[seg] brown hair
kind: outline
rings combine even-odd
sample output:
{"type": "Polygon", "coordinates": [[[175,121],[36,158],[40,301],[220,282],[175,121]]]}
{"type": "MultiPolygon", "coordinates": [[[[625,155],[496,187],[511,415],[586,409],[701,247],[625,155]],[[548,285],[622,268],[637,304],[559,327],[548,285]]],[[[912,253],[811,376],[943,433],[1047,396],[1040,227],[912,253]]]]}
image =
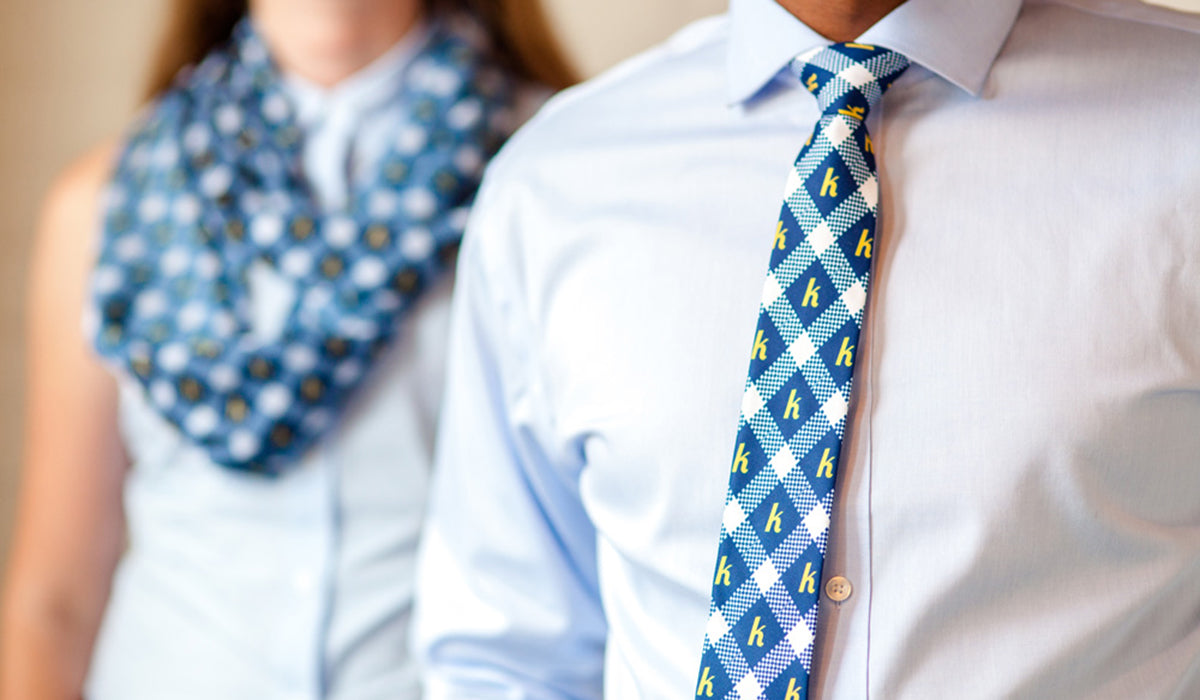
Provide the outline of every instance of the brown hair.
{"type": "MultiPolygon", "coordinates": [[[[479,19],[495,42],[501,60],[520,77],[556,89],[568,87],[578,81],[578,76],[555,39],[540,0],[424,0],[430,13],[463,11],[479,19]]],[[[152,62],[146,93],[152,97],[168,89],[180,68],[197,62],[215,47],[229,38],[233,27],[247,11],[247,0],[174,0],[166,28],[152,62]]]]}

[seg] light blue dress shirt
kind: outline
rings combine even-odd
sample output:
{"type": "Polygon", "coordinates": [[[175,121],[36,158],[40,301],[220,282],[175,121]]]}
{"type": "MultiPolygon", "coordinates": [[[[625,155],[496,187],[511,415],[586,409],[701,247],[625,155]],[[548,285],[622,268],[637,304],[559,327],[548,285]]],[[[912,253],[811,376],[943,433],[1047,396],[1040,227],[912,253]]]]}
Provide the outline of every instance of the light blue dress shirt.
{"type": "MultiPolygon", "coordinates": [[[[909,0],[859,38],[906,53],[915,64],[890,90],[869,124],[880,165],[881,211],[867,324],[855,353],[857,379],[825,573],[846,578],[853,593],[839,604],[823,598],[812,698],[1114,698],[1200,698],[1200,20],[1170,11],[1111,1],[909,0]]],[[[494,161],[473,216],[461,262],[434,492],[419,573],[416,645],[427,666],[427,698],[664,700],[694,697],[733,444],[766,267],[787,172],[818,117],[816,101],[782,69],[793,56],[825,42],[771,0],[733,0],[728,15],[692,24],[668,43],[555,100],[494,161]]]]}
{"type": "MultiPolygon", "coordinates": [[[[121,430],[133,463],[124,493],[130,545],[119,567],[89,676],[87,700],[294,700],[409,700],[419,697],[417,676],[407,645],[416,549],[428,484],[435,419],[441,392],[450,280],[425,295],[394,344],[355,397],[340,426],[291,471],[275,481],[216,466],[153,410],[135,383],[122,386],[120,408],[121,430]]],[[[373,64],[328,91],[291,76],[284,82],[305,133],[303,168],[318,197],[327,209],[345,205],[351,185],[369,180],[405,105],[398,101],[399,77],[425,33],[419,28],[373,64]]],[[[264,338],[277,337],[297,291],[283,276],[265,266],[252,270],[251,291],[254,331],[264,338]]]]}

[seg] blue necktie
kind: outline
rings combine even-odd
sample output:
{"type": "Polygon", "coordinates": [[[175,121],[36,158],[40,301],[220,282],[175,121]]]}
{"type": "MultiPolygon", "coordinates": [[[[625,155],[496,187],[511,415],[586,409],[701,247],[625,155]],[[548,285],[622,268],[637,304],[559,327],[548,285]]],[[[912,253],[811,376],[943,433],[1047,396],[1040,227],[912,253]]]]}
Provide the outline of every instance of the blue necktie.
{"type": "Polygon", "coordinates": [[[851,395],[853,366],[866,303],[878,198],[876,166],[865,120],[892,81],[908,67],[908,59],[894,51],[844,42],[812,51],[795,59],[790,68],[816,97],[823,114],[790,172],[764,287],[727,494],[697,696],[737,700],[762,698],[807,699],[818,613],[819,589],[834,496],[835,477],[851,395]]]}

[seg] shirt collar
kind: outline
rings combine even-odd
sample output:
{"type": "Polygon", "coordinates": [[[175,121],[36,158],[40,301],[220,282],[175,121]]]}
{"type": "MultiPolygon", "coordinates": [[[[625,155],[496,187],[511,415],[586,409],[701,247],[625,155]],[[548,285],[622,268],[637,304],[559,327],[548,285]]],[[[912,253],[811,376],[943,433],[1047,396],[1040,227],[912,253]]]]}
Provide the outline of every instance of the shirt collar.
{"type": "Polygon", "coordinates": [[[417,23],[393,46],[366,66],[331,87],[317,85],[296,74],[285,73],[282,82],[289,97],[295,104],[300,124],[306,125],[326,114],[340,109],[352,114],[360,115],[390,101],[400,85],[400,76],[426,42],[430,30],[424,23],[417,23]]]}
{"type": "MultiPolygon", "coordinates": [[[[869,29],[857,39],[863,43],[878,45],[903,53],[914,63],[919,64],[974,95],[979,95],[989,71],[1017,16],[1022,0],[908,0],[869,29]]],[[[809,49],[830,44],[828,40],[806,26],[773,0],[730,0],[731,31],[727,71],[727,96],[731,103],[744,102],[758,93],[796,56],[809,49]]]]}

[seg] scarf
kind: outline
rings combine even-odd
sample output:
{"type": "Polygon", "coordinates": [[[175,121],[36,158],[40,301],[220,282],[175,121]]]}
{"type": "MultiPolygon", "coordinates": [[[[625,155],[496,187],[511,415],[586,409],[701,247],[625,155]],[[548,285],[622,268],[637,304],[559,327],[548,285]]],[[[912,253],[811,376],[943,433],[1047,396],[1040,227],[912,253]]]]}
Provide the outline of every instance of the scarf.
{"type": "Polygon", "coordinates": [[[138,381],[156,410],[218,464],[238,470],[277,475],[334,426],[341,411],[420,295],[450,268],[484,165],[511,132],[514,82],[496,62],[477,26],[457,18],[434,24],[423,47],[403,72],[400,96],[406,111],[372,184],[353,193],[344,211],[322,211],[301,174],[300,146],[303,139],[265,44],[246,18],[236,26],[231,41],[179,76],[174,86],[147,108],[129,134],[105,198],[100,249],[91,285],[93,344],[102,358],[138,381]],[[266,343],[251,332],[247,270],[261,260],[294,282],[300,292],[278,339],[266,343]]]}

